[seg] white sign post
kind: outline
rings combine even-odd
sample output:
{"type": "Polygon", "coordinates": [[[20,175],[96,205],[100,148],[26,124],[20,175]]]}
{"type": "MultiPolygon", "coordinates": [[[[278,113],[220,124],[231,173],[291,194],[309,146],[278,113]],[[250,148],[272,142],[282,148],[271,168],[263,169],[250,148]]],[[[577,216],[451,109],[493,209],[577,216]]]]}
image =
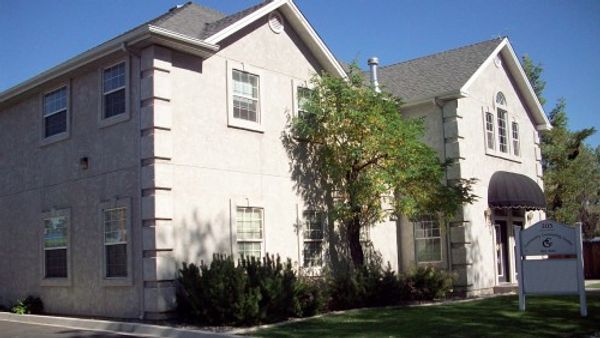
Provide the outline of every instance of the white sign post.
{"type": "Polygon", "coordinates": [[[583,317],[587,316],[587,309],[583,268],[581,224],[577,224],[575,228],[549,220],[538,222],[523,231],[519,225],[514,227],[516,246],[516,254],[519,290],[519,307],[521,311],[525,310],[526,295],[563,295],[578,294],[580,298],[580,312],[583,317]],[[575,258],[544,258],[550,255],[560,255],[575,256],[575,258]]]}

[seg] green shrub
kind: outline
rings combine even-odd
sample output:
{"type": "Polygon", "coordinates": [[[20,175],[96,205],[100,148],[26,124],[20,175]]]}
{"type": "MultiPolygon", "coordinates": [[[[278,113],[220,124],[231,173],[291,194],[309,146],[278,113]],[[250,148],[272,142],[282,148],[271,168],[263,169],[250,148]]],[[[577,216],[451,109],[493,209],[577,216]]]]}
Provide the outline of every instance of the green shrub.
{"type": "Polygon", "coordinates": [[[201,264],[200,267],[193,264],[184,264],[179,272],[177,293],[178,311],[182,318],[196,322],[200,322],[212,325],[229,324],[250,324],[255,321],[259,314],[258,303],[261,294],[256,288],[252,288],[248,282],[248,278],[242,266],[236,266],[232,258],[221,255],[215,255],[210,265],[201,264]]]}
{"type": "Polygon", "coordinates": [[[371,300],[369,305],[374,306],[385,306],[396,305],[400,303],[404,300],[402,290],[402,286],[396,273],[392,269],[390,263],[388,262],[386,269],[382,271],[374,286],[374,292],[372,293],[371,300]]]}
{"type": "Polygon", "coordinates": [[[344,310],[363,306],[366,292],[362,277],[360,274],[359,270],[350,265],[342,268],[338,268],[327,276],[327,287],[331,296],[329,306],[330,310],[344,310]]]}
{"type": "Polygon", "coordinates": [[[298,281],[297,297],[302,311],[301,317],[305,317],[312,316],[327,311],[328,299],[328,293],[327,284],[320,278],[308,279],[310,278],[301,278],[298,281]]]}
{"type": "Polygon", "coordinates": [[[404,286],[403,295],[410,300],[427,300],[442,299],[447,297],[451,293],[455,278],[454,275],[444,270],[438,269],[432,266],[419,266],[404,277],[401,282],[404,286]]]}
{"type": "Polygon", "coordinates": [[[249,325],[284,320],[288,318],[314,314],[323,309],[324,299],[323,293],[314,285],[298,278],[292,267],[291,260],[282,263],[280,258],[268,255],[261,260],[253,258],[242,258],[236,265],[232,258],[221,255],[215,255],[210,265],[201,264],[199,267],[193,264],[184,264],[179,271],[177,295],[178,311],[181,317],[190,321],[213,325],[231,324],[236,325],[249,325]]]}
{"type": "Polygon", "coordinates": [[[11,312],[18,314],[39,314],[43,313],[43,304],[42,300],[38,297],[29,295],[25,300],[18,300],[15,305],[11,306],[11,312]]]}
{"type": "Polygon", "coordinates": [[[251,287],[258,289],[260,294],[259,305],[259,312],[256,322],[273,322],[282,320],[292,317],[297,317],[302,315],[302,310],[298,299],[297,278],[295,273],[292,268],[291,260],[288,259],[284,265],[278,257],[267,255],[261,260],[255,259],[254,257],[241,259],[240,264],[245,270],[251,287]]]}

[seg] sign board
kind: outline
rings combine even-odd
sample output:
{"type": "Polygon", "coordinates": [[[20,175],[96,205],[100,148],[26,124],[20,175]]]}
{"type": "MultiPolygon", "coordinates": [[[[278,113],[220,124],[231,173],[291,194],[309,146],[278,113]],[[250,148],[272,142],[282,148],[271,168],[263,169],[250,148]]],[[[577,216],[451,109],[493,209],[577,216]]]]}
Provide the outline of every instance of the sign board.
{"type": "Polygon", "coordinates": [[[519,225],[514,227],[516,246],[516,254],[519,289],[519,307],[521,311],[525,310],[526,295],[536,294],[541,295],[559,295],[580,294],[580,311],[582,316],[587,316],[587,310],[583,270],[581,230],[581,223],[574,228],[548,219],[536,223],[523,231],[519,225]],[[551,255],[558,255],[569,256],[566,258],[552,258],[551,255]]]}

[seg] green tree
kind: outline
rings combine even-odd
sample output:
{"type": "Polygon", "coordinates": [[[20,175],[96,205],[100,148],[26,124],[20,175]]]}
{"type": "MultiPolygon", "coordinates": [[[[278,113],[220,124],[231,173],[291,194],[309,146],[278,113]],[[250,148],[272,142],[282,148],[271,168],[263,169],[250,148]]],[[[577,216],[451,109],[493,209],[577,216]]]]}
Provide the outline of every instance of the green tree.
{"type": "Polygon", "coordinates": [[[542,95],[546,85],[546,83],[541,77],[543,70],[542,64],[535,64],[527,54],[522,57],[522,65],[531,85],[539,100],[542,105],[546,104],[546,100],[542,95]]]}
{"type": "Polygon", "coordinates": [[[435,151],[420,140],[424,133],[423,121],[416,119],[410,120],[402,118],[399,112],[400,102],[390,94],[374,92],[358,73],[355,66],[346,80],[326,75],[313,80],[313,88],[302,106],[302,115],[292,119],[283,135],[283,142],[291,159],[293,177],[299,190],[308,204],[317,207],[327,205],[329,219],[339,226],[341,242],[345,243],[351,259],[356,267],[364,264],[364,254],[360,241],[360,228],[376,224],[392,214],[414,215],[438,212],[444,215],[453,214],[463,203],[470,202],[475,198],[470,192],[471,180],[466,180],[451,186],[443,184],[445,164],[440,162],[435,151]]]}
{"type": "MultiPolygon", "coordinates": [[[[590,237],[600,232],[600,149],[592,150],[584,141],[595,132],[595,128],[587,128],[577,131],[573,131],[568,128],[568,121],[565,98],[561,98],[548,115],[553,129],[541,133],[542,164],[544,172],[544,183],[547,206],[547,217],[568,224],[582,222],[585,237],[590,237]]],[[[541,65],[535,65],[526,55],[523,59],[524,70],[541,102],[545,102],[542,96],[545,82],[541,80],[542,69],[541,65]]]]}

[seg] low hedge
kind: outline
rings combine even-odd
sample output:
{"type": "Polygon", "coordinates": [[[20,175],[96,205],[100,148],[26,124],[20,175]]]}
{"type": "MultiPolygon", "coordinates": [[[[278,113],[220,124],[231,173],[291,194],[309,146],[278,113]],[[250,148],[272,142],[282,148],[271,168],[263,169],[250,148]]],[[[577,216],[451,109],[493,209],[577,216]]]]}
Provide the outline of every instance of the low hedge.
{"type": "Polygon", "coordinates": [[[430,266],[419,267],[406,274],[396,274],[388,263],[385,269],[375,264],[370,264],[357,268],[350,266],[327,272],[321,278],[310,278],[298,276],[293,268],[290,258],[283,263],[279,256],[267,256],[262,259],[242,258],[236,263],[232,257],[223,255],[215,255],[210,264],[184,264],[179,271],[177,294],[178,312],[181,318],[190,322],[211,325],[250,325],[281,321],[293,317],[305,317],[332,310],[339,310],[355,308],[396,305],[411,301],[432,300],[446,297],[452,290],[453,275],[430,266]]]}

